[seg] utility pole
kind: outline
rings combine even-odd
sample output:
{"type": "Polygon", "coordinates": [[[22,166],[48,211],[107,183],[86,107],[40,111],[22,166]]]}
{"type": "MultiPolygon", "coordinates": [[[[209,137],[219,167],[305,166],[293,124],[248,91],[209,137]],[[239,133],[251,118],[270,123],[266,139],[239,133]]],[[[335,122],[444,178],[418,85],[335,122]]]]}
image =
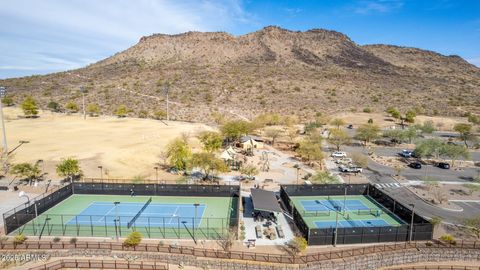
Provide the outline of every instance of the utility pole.
{"type": "Polygon", "coordinates": [[[80,91],[82,94],[82,100],[83,110],[83,114],[84,120],[86,120],[86,116],[85,101],[85,95],[88,91],[82,86],[80,87],[80,91]]]}
{"type": "Polygon", "coordinates": [[[169,120],[169,84],[170,83],[166,82],[163,87],[163,91],[165,92],[166,98],[166,112],[167,116],[166,117],[168,122],[169,120]]]}
{"type": "MultiPolygon", "coordinates": [[[[8,154],[8,149],[6,133],[5,125],[4,120],[3,109],[3,105],[1,101],[0,102],[0,113],[2,125],[3,137],[3,151],[5,155],[5,158],[8,154]]],[[[3,99],[6,94],[6,88],[4,87],[0,87],[0,97],[3,99]]]]}
{"type": "Polygon", "coordinates": [[[410,205],[412,208],[412,213],[410,225],[409,242],[412,242],[413,230],[414,221],[415,209],[414,211],[415,207],[415,204],[410,204],[410,205]]]}

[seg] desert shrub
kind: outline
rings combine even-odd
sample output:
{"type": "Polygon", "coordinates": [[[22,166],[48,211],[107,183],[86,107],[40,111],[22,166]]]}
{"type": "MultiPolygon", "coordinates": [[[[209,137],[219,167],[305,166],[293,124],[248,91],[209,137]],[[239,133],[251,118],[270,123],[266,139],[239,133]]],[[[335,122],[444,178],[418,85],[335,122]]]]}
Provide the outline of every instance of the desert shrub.
{"type": "Polygon", "coordinates": [[[26,241],[27,237],[23,234],[19,234],[15,236],[13,240],[14,244],[22,244],[26,241]]]}
{"type": "Polygon", "coordinates": [[[370,108],[367,107],[363,109],[364,114],[365,113],[370,113],[374,111],[370,108]]]}
{"type": "Polygon", "coordinates": [[[130,233],[125,240],[124,239],[123,245],[129,247],[134,247],[140,244],[142,240],[142,236],[140,232],[134,231],[130,233]]]}
{"type": "Polygon", "coordinates": [[[456,244],[456,242],[455,238],[451,235],[450,234],[446,234],[439,237],[441,238],[439,239],[443,241],[451,244],[454,245],[456,244]]]}
{"type": "Polygon", "coordinates": [[[54,237],[52,241],[55,243],[56,243],[60,242],[61,238],[57,237],[55,237],[55,239],[54,237]]]}
{"type": "Polygon", "coordinates": [[[76,244],[77,242],[77,238],[73,237],[75,238],[71,238],[69,241],[70,244],[76,244]]]}

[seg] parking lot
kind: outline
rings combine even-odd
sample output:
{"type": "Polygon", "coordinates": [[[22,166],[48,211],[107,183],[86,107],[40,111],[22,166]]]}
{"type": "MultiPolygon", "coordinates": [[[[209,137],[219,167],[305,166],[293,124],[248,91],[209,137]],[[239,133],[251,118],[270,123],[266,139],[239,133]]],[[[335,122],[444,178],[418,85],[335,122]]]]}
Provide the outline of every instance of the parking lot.
{"type": "Polygon", "coordinates": [[[450,201],[464,209],[464,211],[469,212],[475,212],[480,213],[480,200],[452,200],[450,201]]]}

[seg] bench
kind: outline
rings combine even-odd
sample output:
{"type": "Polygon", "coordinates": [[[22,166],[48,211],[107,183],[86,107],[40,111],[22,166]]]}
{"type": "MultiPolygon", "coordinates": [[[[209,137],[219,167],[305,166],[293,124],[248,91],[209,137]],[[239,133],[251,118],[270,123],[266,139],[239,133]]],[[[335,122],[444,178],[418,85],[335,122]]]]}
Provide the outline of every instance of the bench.
{"type": "Polygon", "coordinates": [[[257,238],[262,238],[262,230],[260,225],[258,225],[255,227],[256,233],[257,238]]]}
{"type": "Polygon", "coordinates": [[[285,236],[282,228],[279,224],[278,226],[276,226],[277,233],[279,238],[285,238],[285,236]]]}

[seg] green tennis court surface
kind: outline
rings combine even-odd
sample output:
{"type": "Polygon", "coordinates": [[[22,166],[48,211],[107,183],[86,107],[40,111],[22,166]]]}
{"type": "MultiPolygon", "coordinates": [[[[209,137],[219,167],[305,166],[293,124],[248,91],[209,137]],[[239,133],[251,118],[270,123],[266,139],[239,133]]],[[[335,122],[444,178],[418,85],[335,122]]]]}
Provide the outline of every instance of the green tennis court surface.
{"type": "Polygon", "coordinates": [[[350,195],[344,196],[294,196],[290,198],[295,207],[303,218],[309,228],[335,228],[337,225],[336,218],[338,213],[338,228],[365,227],[373,227],[396,226],[404,224],[404,222],[368,196],[359,195],[351,196],[350,195]]]}
{"type": "Polygon", "coordinates": [[[141,232],[145,238],[191,238],[195,236],[196,239],[216,239],[226,234],[232,224],[236,222],[237,198],[229,197],[194,197],[172,196],[151,196],[99,195],[73,195],[47,211],[17,230],[27,235],[81,236],[116,237],[123,237],[134,230],[141,232]]]}

